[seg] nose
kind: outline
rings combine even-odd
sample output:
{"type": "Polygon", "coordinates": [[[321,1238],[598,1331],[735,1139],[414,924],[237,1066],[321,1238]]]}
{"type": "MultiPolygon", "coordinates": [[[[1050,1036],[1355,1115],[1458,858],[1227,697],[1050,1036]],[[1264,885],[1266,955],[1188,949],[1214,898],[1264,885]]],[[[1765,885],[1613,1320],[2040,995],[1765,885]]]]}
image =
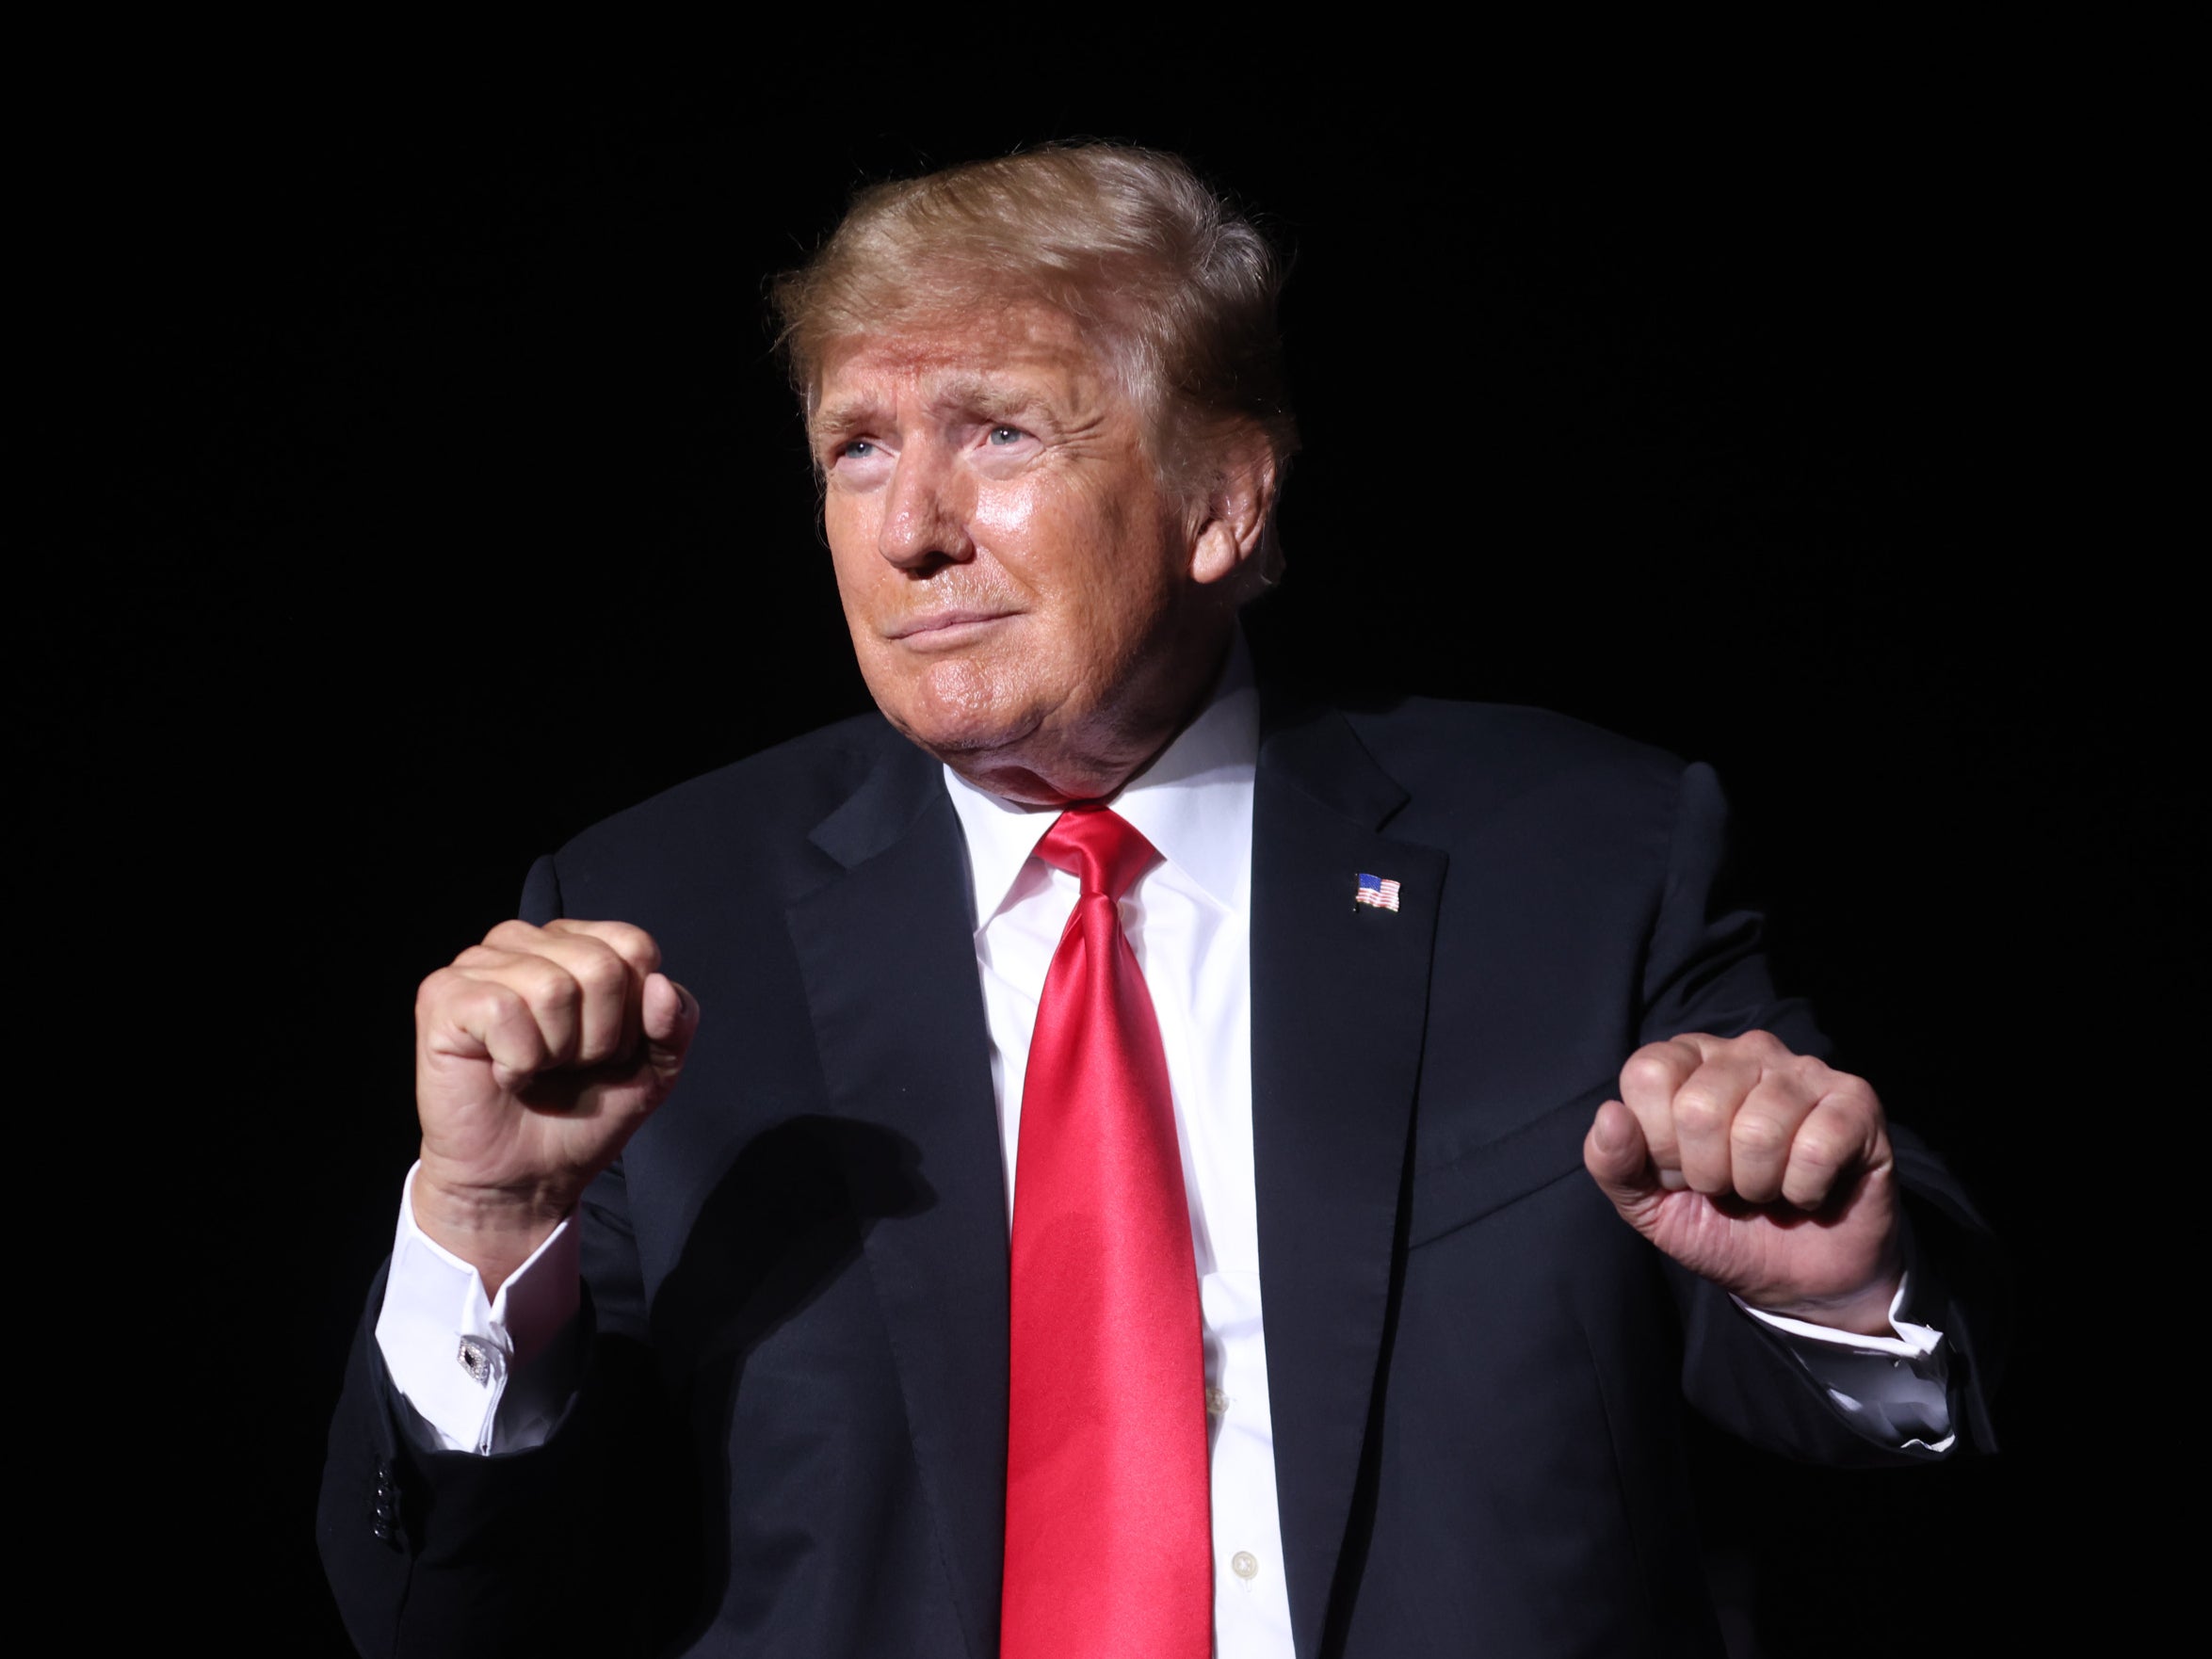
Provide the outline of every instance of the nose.
{"type": "Polygon", "coordinates": [[[945,564],[966,562],[974,556],[974,545],[966,528],[974,493],[947,455],[938,445],[925,442],[908,443],[898,454],[879,537],[879,551],[889,563],[912,574],[924,575],[945,564]]]}

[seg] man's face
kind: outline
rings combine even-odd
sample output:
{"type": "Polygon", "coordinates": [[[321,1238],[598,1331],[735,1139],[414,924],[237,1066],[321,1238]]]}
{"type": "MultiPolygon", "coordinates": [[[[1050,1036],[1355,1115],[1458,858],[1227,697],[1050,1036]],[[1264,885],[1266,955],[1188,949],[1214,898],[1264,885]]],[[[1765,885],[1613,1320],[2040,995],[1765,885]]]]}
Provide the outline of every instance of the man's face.
{"type": "Polygon", "coordinates": [[[863,675],[886,717],[908,737],[988,788],[1041,804],[1105,792],[1171,737],[1219,656],[1224,610],[1202,600],[1192,563],[1199,525],[1161,487],[1144,449],[1138,411],[1064,314],[1041,305],[1017,305],[865,338],[829,357],[811,432],[826,476],[825,521],[842,599],[863,675]]]}

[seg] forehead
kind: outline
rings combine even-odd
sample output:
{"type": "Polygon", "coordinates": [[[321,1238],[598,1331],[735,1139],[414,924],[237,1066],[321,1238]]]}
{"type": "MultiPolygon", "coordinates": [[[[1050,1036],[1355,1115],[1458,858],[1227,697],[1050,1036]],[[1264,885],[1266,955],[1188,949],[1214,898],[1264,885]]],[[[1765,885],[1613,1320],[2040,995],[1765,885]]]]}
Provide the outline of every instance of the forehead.
{"type": "Polygon", "coordinates": [[[829,432],[912,405],[917,412],[942,406],[968,407],[984,413],[1012,413],[1016,408],[1041,406],[1070,420],[1095,419],[1126,401],[1111,366],[1066,313],[1039,303],[1015,303],[993,307],[977,307],[889,322],[879,330],[835,342],[825,351],[811,427],[829,432]]]}

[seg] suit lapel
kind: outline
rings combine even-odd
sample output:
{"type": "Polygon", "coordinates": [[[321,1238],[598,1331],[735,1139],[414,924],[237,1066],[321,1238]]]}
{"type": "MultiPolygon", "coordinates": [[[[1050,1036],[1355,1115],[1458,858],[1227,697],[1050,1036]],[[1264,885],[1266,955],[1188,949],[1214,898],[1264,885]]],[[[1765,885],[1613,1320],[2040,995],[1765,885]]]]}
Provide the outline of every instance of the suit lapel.
{"type": "Polygon", "coordinates": [[[1255,1173],[1276,1473],[1295,1644],[1300,1654],[1317,1652],[1351,1511],[1392,1297],[1412,1112],[1425,1026],[1431,946],[1447,859],[1438,849],[1391,840],[1379,830],[1408,797],[1368,755],[1341,716],[1330,712],[1285,719],[1264,736],[1254,797],[1251,954],[1255,1173]],[[1397,912],[1354,905],[1355,878],[1363,872],[1401,883],[1397,912]]]}
{"type": "Polygon", "coordinates": [[[961,831],[935,762],[898,741],[853,797],[817,827],[812,839],[843,868],[828,884],[789,906],[788,919],[809,1002],[832,1114],[850,1122],[881,1128],[910,1160],[920,1201],[906,1216],[880,1219],[865,1232],[864,1253],[889,1332],[924,1489],[932,1506],[963,1625],[977,1659],[997,1652],[1003,1532],[1007,1408],[1008,1242],[1001,1157],[961,831]]]}

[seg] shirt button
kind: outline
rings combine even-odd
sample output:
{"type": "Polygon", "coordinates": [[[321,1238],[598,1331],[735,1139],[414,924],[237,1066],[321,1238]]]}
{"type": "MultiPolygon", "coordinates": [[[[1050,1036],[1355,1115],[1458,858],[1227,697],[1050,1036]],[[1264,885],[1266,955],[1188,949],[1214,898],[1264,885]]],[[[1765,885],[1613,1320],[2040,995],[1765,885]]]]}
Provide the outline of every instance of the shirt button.
{"type": "Polygon", "coordinates": [[[1242,1580],[1250,1581],[1256,1577],[1259,1568],[1257,1558],[1250,1552],[1240,1551],[1232,1556],[1230,1564],[1232,1571],[1242,1580]]]}
{"type": "Polygon", "coordinates": [[[1206,1409],[1209,1415],[1217,1418],[1224,1416],[1230,1406],[1230,1399],[1224,1391],[1217,1387],[1208,1387],[1205,1392],[1206,1409]]]}

